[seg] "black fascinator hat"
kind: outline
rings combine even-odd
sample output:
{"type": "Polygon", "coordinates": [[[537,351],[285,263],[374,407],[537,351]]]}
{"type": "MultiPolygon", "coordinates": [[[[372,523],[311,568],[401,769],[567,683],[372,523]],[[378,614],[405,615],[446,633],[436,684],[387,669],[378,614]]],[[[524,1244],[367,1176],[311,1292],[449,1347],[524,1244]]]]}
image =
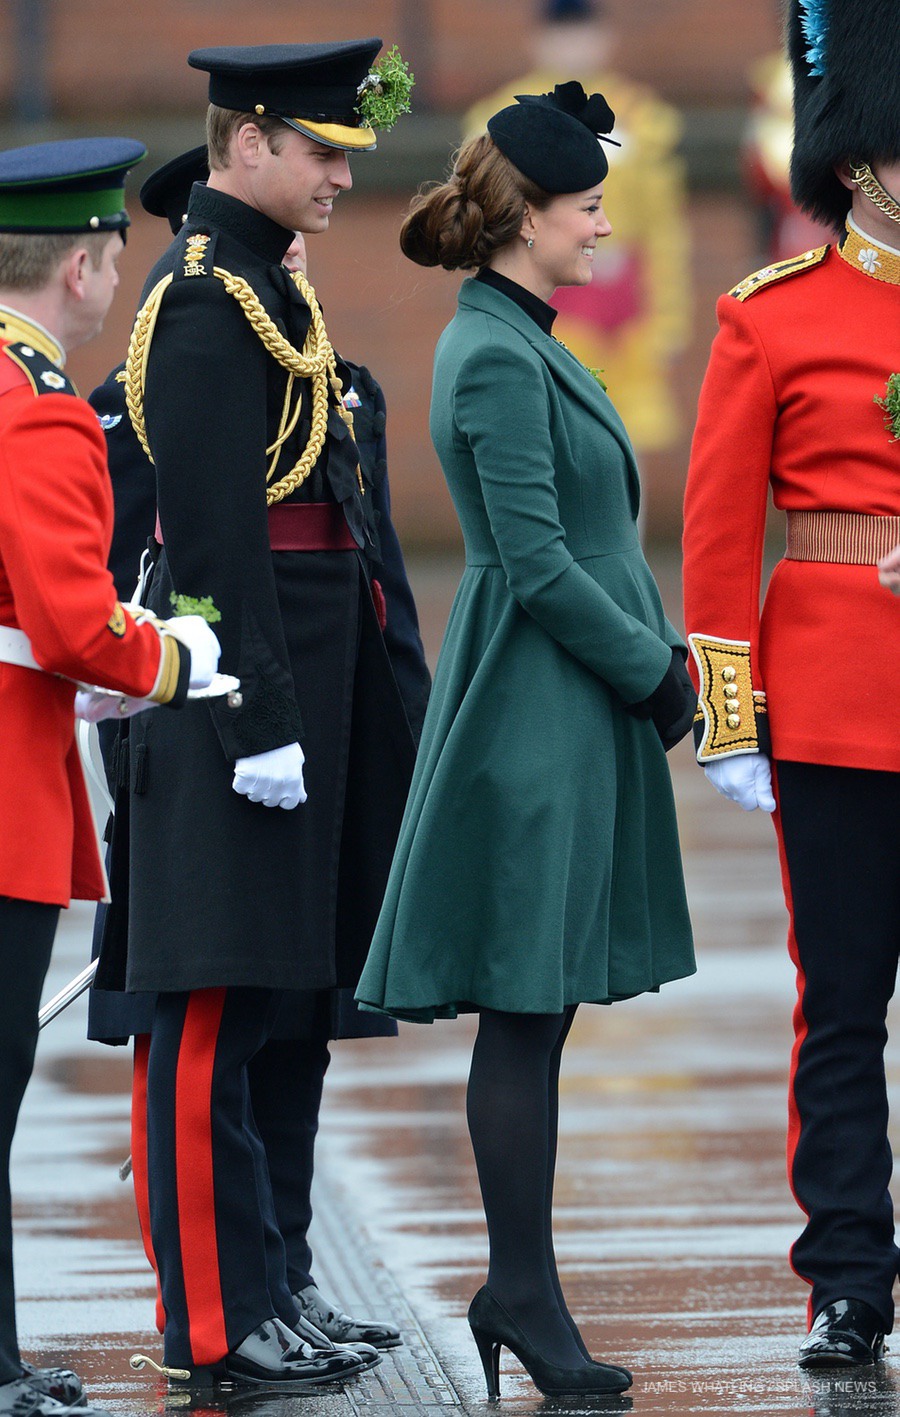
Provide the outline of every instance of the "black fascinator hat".
{"type": "Polygon", "coordinates": [[[488,133],[502,153],[527,177],[548,194],[557,194],[584,191],[602,181],[607,175],[609,165],[600,141],[618,144],[609,136],[616,117],[601,93],[588,95],[578,81],[557,84],[552,93],[540,95],[516,95],[516,103],[501,110],[488,121],[488,133]]]}

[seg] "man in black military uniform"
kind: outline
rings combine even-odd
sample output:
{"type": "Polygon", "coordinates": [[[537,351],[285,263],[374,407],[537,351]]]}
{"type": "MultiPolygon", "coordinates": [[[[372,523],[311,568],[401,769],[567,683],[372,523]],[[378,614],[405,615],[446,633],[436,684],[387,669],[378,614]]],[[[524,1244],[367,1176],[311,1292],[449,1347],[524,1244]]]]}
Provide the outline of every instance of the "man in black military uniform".
{"type": "MultiPolygon", "coordinates": [[[[278,1225],[285,1245],[289,1286],[306,1317],[336,1342],[363,1341],[383,1349],[400,1343],[397,1327],[384,1321],[348,1316],[320,1293],[312,1275],[312,1257],[307,1234],[312,1216],[311,1188],[319,1108],[332,1038],[396,1035],[396,1023],[385,1016],[358,1011],[348,989],[285,997],[275,1034],[252,1060],[248,1071],[251,1105],[264,1144],[278,1225]]],[[[383,593],[382,631],[394,673],[415,740],[419,737],[430,685],[413,597],[391,516],[385,440],[386,410],[382,390],[367,369],[346,365],[352,381],[343,398],[354,418],[354,435],[367,488],[375,503],[380,553],[372,590],[380,606],[383,593]]],[[[109,566],[124,598],[128,596],[156,522],[155,469],[137,440],[127,413],[120,365],[90,397],[105,432],[117,516],[109,566]]],[[[146,1165],[146,1063],[156,995],[91,990],[88,1036],[115,1044],[135,1035],[134,1105],[132,1123],[135,1193],[145,1247],[152,1263],[146,1165]]],[[[148,177],[139,194],[146,211],[166,219],[176,236],[185,222],[192,184],[209,179],[206,144],[171,160],[148,177]]],[[[304,241],[297,237],[283,264],[306,272],[304,241]]],[[[99,732],[114,780],[117,753],[107,733],[114,725],[101,723],[99,732]]],[[[99,908],[94,938],[99,945],[106,907],[99,908]]]]}
{"type": "Polygon", "coordinates": [[[291,1330],[297,1323],[263,1149],[249,1101],[248,1071],[283,1015],[286,991],[309,993],[354,984],[374,926],[411,771],[414,743],[381,634],[369,569],[378,547],[374,499],[362,473],[343,396],[350,379],[334,358],[315,297],[280,265],[295,231],[326,230],[335,197],[351,184],[346,152],[374,147],[375,136],[357,114],[358,93],[381,43],[198,50],[189,62],[210,73],[210,182],[192,192],[185,227],[148,279],[125,370],[129,416],[156,463],[160,551],[148,603],[166,605],[172,593],[212,597],[221,614],[222,671],[242,678],[242,703],[186,710],[180,733],[141,728],[130,739],[130,853],[128,910],[111,911],[97,982],[158,993],[147,1067],[148,1171],[152,1243],[165,1309],[165,1362],[190,1380],[322,1381],[359,1370],[357,1354],[308,1350],[291,1330]]]}

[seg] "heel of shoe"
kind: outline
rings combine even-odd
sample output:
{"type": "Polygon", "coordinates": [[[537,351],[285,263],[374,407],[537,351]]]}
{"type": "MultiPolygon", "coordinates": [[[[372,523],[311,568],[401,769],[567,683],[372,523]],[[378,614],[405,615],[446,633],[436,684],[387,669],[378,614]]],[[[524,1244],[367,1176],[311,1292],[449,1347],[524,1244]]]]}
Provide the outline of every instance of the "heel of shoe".
{"type": "Polygon", "coordinates": [[[481,1330],[470,1324],[472,1335],[477,1347],[482,1364],[487,1387],[488,1400],[493,1401],[498,1400],[500,1395],[500,1387],[499,1368],[501,1343],[490,1334],[481,1330]]]}

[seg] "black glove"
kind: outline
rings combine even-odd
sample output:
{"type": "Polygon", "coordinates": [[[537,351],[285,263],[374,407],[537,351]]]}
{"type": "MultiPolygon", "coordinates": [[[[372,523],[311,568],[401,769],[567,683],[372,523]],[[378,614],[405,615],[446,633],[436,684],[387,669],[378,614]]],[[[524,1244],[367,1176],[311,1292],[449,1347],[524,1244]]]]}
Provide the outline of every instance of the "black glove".
{"type": "Polygon", "coordinates": [[[669,665],[658,686],[648,698],[626,706],[629,713],[640,719],[652,719],[666,753],[691,731],[698,700],[681,650],[674,647],[669,665]]]}

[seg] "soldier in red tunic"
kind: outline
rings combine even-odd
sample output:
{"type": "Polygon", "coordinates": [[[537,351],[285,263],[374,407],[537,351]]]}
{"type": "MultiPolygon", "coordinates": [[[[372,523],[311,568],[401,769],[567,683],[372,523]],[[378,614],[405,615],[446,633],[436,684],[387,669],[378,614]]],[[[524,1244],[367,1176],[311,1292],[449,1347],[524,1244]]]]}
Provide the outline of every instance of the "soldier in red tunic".
{"type": "Polygon", "coordinates": [[[792,173],[794,198],[805,211],[839,230],[837,241],[751,275],[718,302],[719,325],[699,405],[685,511],[685,613],[700,689],[698,756],[714,786],[746,809],[774,810],[798,989],[790,1094],[788,1162],[791,1187],[808,1220],[790,1255],[795,1271],[811,1285],[808,1335],[800,1349],[800,1366],[863,1365],[879,1360],[894,1319],[892,1291],[900,1256],[895,1244],[883,1053],[887,1005],[895,985],[900,939],[900,874],[895,838],[900,805],[900,668],[898,604],[880,587],[878,566],[900,539],[900,136],[896,70],[879,69],[877,55],[895,55],[900,44],[900,11],[893,0],[844,0],[840,6],[793,0],[788,24],[797,117],[792,173]],[[758,595],[769,489],[787,516],[787,550],[771,578],[761,616],[758,595]]]}
{"type": "Polygon", "coordinates": [[[95,415],[62,372],[66,353],[98,333],[117,285],[116,264],[128,219],[122,205],[126,171],[145,155],[141,144],[117,138],[47,143],[0,154],[0,822],[0,1258],[0,1414],[51,1417],[84,1400],[80,1380],[66,1370],[35,1369],[20,1360],[15,1324],[8,1158],[19,1107],[30,1075],[38,1031],[38,1005],[60,909],[73,898],[102,898],[107,887],[74,736],[76,711],[88,719],[184,702],[189,688],[208,686],[218,664],[219,642],[201,618],[186,616],[174,624],[131,613],[119,603],[106,565],[113,523],[113,504],[103,436],[95,415]]]}

